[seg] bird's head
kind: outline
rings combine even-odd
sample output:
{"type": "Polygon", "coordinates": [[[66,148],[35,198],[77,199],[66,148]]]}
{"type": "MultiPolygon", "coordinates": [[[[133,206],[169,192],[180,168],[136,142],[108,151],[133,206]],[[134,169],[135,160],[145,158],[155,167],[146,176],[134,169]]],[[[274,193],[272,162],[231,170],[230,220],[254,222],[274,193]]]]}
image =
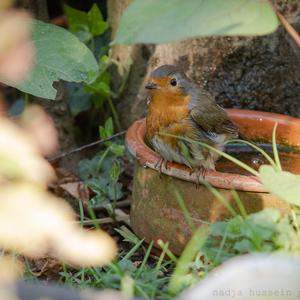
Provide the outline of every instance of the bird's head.
{"type": "Polygon", "coordinates": [[[189,95],[189,91],[193,88],[193,84],[179,68],[175,66],[171,65],[162,65],[154,70],[151,74],[149,79],[145,87],[152,92],[163,93],[171,93],[175,95],[189,95]]]}

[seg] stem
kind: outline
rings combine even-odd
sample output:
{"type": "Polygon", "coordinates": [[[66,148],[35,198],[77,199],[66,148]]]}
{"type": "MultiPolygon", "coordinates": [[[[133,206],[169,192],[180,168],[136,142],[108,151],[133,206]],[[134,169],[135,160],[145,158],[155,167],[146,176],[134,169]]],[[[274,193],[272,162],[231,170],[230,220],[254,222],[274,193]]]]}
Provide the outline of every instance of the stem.
{"type": "Polygon", "coordinates": [[[28,93],[24,93],[24,111],[27,107],[28,109],[29,101],[29,94],[28,93]]]}
{"type": "Polygon", "coordinates": [[[121,130],[121,125],[119,119],[119,117],[115,108],[111,97],[110,96],[107,98],[109,105],[110,108],[115,122],[118,130],[121,130]]]}
{"type": "Polygon", "coordinates": [[[97,165],[97,170],[99,173],[103,162],[110,150],[110,147],[108,147],[102,155],[97,165]]]}

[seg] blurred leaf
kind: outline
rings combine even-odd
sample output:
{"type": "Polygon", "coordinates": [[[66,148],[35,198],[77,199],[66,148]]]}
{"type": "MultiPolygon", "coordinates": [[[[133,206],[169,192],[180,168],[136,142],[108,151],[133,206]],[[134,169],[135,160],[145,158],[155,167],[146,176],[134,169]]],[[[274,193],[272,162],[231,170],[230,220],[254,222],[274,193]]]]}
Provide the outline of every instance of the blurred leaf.
{"type": "Polygon", "coordinates": [[[69,105],[72,115],[75,116],[82,112],[87,110],[91,108],[92,104],[91,100],[89,95],[85,93],[84,88],[82,84],[68,83],[67,82],[65,86],[69,93],[69,105]]]}
{"type": "Polygon", "coordinates": [[[93,36],[101,35],[101,34],[105,32],[108,27],[108,26],[107,22],[103,21],[103,18],[101,12],[98,7],[97,4],[94,3],[92,7],[88,13],[88,19],[89,29],[93,36]]]}
{"type": "Polygon", "coordinates": [[[107,72],[102,72],[94,82],[85,86],[85,90],[87,93],[94,94],[98,94],[102,96],[107,97],[111,94],[110,85],[109,87],[110,81],[110,74],[107,72]]]}
{"type": "Polygon", "coordinates": [[[100,70],[103,70],[107,68],[110,62],[110,60],[108,56],[107,55],[103,55],[102,57],[101,55],[99,62],[99,66],[100,70]]]}
{"type": "Polygon", "coordinates": [[[110,173],[110,177],[114,183],[118,183],[117,182],[121,173],[121,168],[120,164],[118,160],[114,160],[110,173]]]}
{"type": "Polygon", "coordinates": [[[64,14],[66,15],[67,19],[68,27],[70,31],[74,33],[82,31],[88,31],[89,29],[89,24],[88,17],[87,13],[84,12],[73,8],[67,5],[64,5],[64,14]]]}
{"type": "Polygon", "coordinates": [[[88,93],[94,94],[96,93],[100,94],[106,97],[110,95],[110,89],[109,85],[104,82],[100,81],[101,80],[97,80],[93,83],[85,86],[85,91],[88,93]]]}
{"type": "Polygon", "coordinates": [[[93,190],[96,194],[96,196],[92,199],[91,203],[92,207],[94,205],[101,205],[104,207],[108,208],[110,204],[110,200],[119,200],[123,195],[122,189],[122,185],[121,183],[117,183],[115,184],[114,182],[107,178],[93,178],[86,181],[87,186],[93,190]]]}
{"type": "Polygon", "coordinates": [[[141,43],[164,43],[191,37],[204,36],[260,35],[267,34],[276,30],[278,23],[276,15],[267,0],[201,0],[203,1],[195,0],[184,1],[178,0],[167,0],[163,1],[159,0],[136,0],[124,11],[114,43],[122,43],[126,44],[141,43]]]}
{"type": "Polygon", "coordinates": [[[88,13],[75,9],[67,5],[64,6],[64,11],[67,18],[70,31],[82,37],[89,37],[87,40],[81,40],[87,42],[91,38],[102,34],[106,31],[108,27],[107,22],[103,21],[103,18],[101,12],[98,7],[97,4],[93,4],[93,5],[88,13]]]}
{"type": "Polygon", "coordinates": [[[253,247],[251,242],[247,239],[242,239],[242,240],[235,243],[234,245],[234,249],[238,251],[240,252],[238,253],[246,253],[250,251],[253,247]]]}
{"type": "Polygon", "coordinates": [[[112,182],[108,187],[108,195],[111,200],[118,200],[122,198],[123,196],[123,192],[122,190],[123,186],[122,184],[118,182],[116,183],[112,182]]]}
{"type": "Polygon", "coordinates": [[[269,192],[277,196],[288,203],[300,206],[300,176],[284,171],[279,172],[274,170],[271,166],[262,165],[259,170],[261,180],[263,184],[269,192]]]}
{"type": "Polygon", "coordinates": [[[25,93],[29,93],[35,96],[50,99],[55,99],[57,92],[52,86],[54,81],[63,80],[77,82],[82,82],[91,83],[96,79],[98,72],[98,65],[96,60],[90,50],[73,35],[66,30],[57,26],[41,22],[42,21],[34,21],[33,38],[36,51],[36,60],[35,65],[29,77],[25,82],[18,84],[11,82],[4,82],[7,84],[17,88],[25,93]]]}
{"type": "Polygon", "coordinates": [[[112,152],[117,156],[121,156],[124,155],[125,151],[125,146],[123,145],[118,144],[114,143],[112,145],[111,143],[110,150],[112,152]]]}
{"type": "Polygon", "coordinates": [[[78,165],[79,173],[80,178],[84,180],[88,180],[89,178],[98,176],[98,171],[97,164],[100,158],[100,155],[96,155],[94,158],[90,159],[84,159],[80,161],[78,165]]]}
{"type": "Polygon", "coordinates": [[[250,222],[256,225],[264,226],[266,228],[273,228],[276,223],[280,220],[281,216],[281,214],[279,210],[275,208],[267,208],[254,214],[249,215],[247,218],[250,222]]]}
{"type": "Polygon", "coordinates": [[[121,226],[121,228],[120,229],[116,228],[114,230],[118,232],[123,238],[123,242],[124,241],[134,244],[134,245],[139,243],[140,241],[140,239],[131,231],[125,226],[121,226]]]}
{"type": "MultiPolygon", "coordinates": [[[[110,137],[113,133],[113,131],[114,131],[112,118],[111,117],[107,119],[104,125],[105,126],[100,126],[99,129],[100,138],[103,139],[110,137]]],[[[106,145],[110,145],[112,143],[110,142],[106,145]]]]}

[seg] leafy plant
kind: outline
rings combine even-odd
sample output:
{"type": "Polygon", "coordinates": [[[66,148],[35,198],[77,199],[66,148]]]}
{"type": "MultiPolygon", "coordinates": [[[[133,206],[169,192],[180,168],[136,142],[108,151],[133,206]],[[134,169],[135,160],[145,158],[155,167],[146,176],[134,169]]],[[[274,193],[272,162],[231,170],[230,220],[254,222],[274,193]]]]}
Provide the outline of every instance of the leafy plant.
{"type": "Polygon", "coordinates": [[[269,208],[243,218],[241,216],[237,216],[227,221],[215,223],[210,226],[210,233],[201,251],[205,256],[207,260],[211,262],[211,268],[215,267],[226,260],[235,256],[251,252],[269,252],[280,251],[298,255],[300,250],[300,235],[298,223],[300,218],[300,214],[294,215],[291,213],[283,215],[279,209],[269,208]]]}
{"type": "Polygon", "coordinates": [[[112,62],[108,56],[110,38],[108,30],[108,24],[103,19],[101,12],[95,3],[88,12],[84,12],[65,5],[64,10],[67,17],[68,24],[70,31],[76,35],[79,39],[89,47],[97,59],[98,60],[99,70],[96,80],[91,83],[85,83],[81,85],[68,85],[68,88],[70,96],[70,107],[74,116],[81,112],[89,109],[94,106],[97,109],[101,109],[105,103],[107,103],[118,129],[121,128],[118,116],[113,103],[112,98],[114,95],[110,88],[111,76],[107,69],[112,62]],[[75,89],[76,94],[73,93],[75,89]]]}
{"type": "Polygon", "coordinates": [[[67,5],[64,6],[64,12],[67,18],[68,22],[69,30],[75,34],[83,43],[88,43],[94,38],[103,34],[107,30],[108,26],[107,22],[104,21],[101,12],[95,3],[87,13],[73,8],[67,5]]]}
{"type": "MultiPolygon", "coordinates": [[[[121,158],[125,152],[125,148],[121,141],[117,142],[108,141],[104,143],[105,149],[90,160],[86,159],[79,162],[79,170],[81,178],[85,181],[86,185],[89,187],[95,192],[95,196],[91,199],[90,203],[92,206],[99,205],[106,208],[112,215],[116,204],[116,201],[123,197],[122,185],[119,181],[120,176],[124,170],[121,158]]],[[[112,119],[110,118],[106,121],[104,126],[100,126],[99,131],[100,138],[104,139],[112,135],[114,131],[112,119]]]]}

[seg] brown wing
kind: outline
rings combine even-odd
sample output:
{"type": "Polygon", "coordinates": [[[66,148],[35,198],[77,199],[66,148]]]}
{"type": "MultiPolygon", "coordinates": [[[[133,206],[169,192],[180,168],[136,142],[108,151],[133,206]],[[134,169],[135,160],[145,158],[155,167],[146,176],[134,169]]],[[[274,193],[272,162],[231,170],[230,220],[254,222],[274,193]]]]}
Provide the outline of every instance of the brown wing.
{"type": "Polygon", "coordinates": [[[209,133],[225,134],[229,134],[233,136],[238,136],[238,130],[237,126],[232,123],[227,114],[225,110],[215,103],[215,102],[208,94],[199,94],[200,99],[194,104],[190,112],[190,116],[194,121],[196,123],[205,131],[209,133]]]}

